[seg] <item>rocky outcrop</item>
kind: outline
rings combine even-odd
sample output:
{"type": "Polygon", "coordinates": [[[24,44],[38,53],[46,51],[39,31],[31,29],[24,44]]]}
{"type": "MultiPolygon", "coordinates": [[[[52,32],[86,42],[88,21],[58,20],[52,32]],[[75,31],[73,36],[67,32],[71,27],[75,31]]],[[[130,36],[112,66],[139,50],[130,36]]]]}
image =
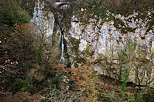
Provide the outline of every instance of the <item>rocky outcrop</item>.
{"type": "MultiPolygon", "coordinates": [[[[71,18],[73,19],[71,23],[72,26],[69,32],[71,37],[76,38],[74,39],[79,40],[78,46],[77,44],[79,50],[77,56],[75,54],[77,53],[75,53],[70,50],[70,55],[72,58],[72,63],[77,62],[73,60],[73,57],[76,61],[76,57],[77,57],[81,59],[89,60],[93,68],[100,73],[111,77],[118,78],[119,76],[119,70],[120,60],[124,60],[127,61],[121,65],[123,65],[123,66],[122,70],[126,70],[125,69],[128,65],[130,69],[130,73],[129,80],[137,84],[150,84],[150,86],[153,86],[154,69],[153,65],[154,63],[153,58],[154,50],[153,46],[154,40],[154,31],[153,26],[150,26],[150,23],[152,23],[152,10],[147,11],[146,14],[142,14],[141,18],[140,12],[132,12],[134,13],[127,16],[126,16],[119,14],[112,14],[108,11],[108,17],[104,18],[103,25],[101,20],[97,18],[99,17],[95,16],[90,18],[87,18],[85,15],[86,10],[82,9],[81,10],[80,12],[84,12],[85,13],[80,13],[71,18]],[[121,51],[125,51],[127,55],[120,55],[121,51]],[[84,19],[88,19],[86,24],[86,22],[82,22],[83,20],[84,19]],[[131,64],[129,63],[136,63],[130,66],[129,65],[131,64]],[[133,51],[132,46],[136,46],[135,47],[133,51]],[[119,56],[121,56],[125,57],[124,59],[123,58],[119,56]],[[74,22],[74,21],[78,21],[79,22],[74,22]]],[[[87,13],[87,15],[91,15],[89,14],[87,13]]]]}
{"type": "Polygon", "coordinates": [[[54,21],[54,16],[52,12],[47,7],[44,1],[37,0],[39,1],[35,2],[34,13],[33,12],[33,17],[31,21],[34,25],[36,25],[39,31],[40,32],[44,34],[45,34],[46,37],[49,38],[51,37],[53,33],[54,23],[55,19],[54,21]]]}

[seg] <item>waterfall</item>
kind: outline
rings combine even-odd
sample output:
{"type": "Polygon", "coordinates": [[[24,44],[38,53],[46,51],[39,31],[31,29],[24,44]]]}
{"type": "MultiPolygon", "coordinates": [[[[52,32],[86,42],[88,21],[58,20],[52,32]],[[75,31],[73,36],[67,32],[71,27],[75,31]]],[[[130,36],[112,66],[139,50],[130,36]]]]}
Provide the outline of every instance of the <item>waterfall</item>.
{"type": "Polygon", "coordinates": [[[63,64],[64,64],[65,59],[64,56],[64,35],[62,30],[61,35],[61,54],[60,63],[63,64]]]}
{"type": "MultiPolygon", "coordinates": [[[[54,28],[55,19],[54,18],[54,14],[49,10],[51,9],[48,9],[44,1],[38,0],[35,3],[34,11],[33,15],[33,19],[32,17],[31,22],[37,27],[38,33],[38,34],[42,34],[45,38],[45,40],[50,40],[48,41],[52,42],[52,36],[54,28]]],[[[61,49],[60,62],[61,64],[65,64],[65,56],[64,58],[65,54],[64,56],[65,45],[64,42],[65,44],[64,39],[65,41],[64,36],[64,31],[61,29],[60,28],[61,32],[61,40],[60,44],[61,48],[60,51],[61,49]]]]}

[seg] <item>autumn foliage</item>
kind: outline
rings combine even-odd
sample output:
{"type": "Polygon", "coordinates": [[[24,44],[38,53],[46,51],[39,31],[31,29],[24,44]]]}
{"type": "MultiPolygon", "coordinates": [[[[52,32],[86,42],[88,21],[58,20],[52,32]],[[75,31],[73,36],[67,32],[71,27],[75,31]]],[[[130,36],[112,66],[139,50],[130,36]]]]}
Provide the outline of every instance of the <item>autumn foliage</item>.
{"type": "Polygon", "coordinates": [[[88,66],[89,65],[84,65],[79,68],[66,68],[65,65],[64,65],[59,64],[54,67],[53,68],[52,70],[56,72],[63,71],[63,74],[70,80],[68,81],[72,81],[74,82],[74,86],[75,90],[78,90],[79,94],[79,98],[80,102],[85,102],[83,101],[90,102],[97,102],[98,100],[99,93],[98,90],[98,76],[94,73],[93,69],[88,66]]]}

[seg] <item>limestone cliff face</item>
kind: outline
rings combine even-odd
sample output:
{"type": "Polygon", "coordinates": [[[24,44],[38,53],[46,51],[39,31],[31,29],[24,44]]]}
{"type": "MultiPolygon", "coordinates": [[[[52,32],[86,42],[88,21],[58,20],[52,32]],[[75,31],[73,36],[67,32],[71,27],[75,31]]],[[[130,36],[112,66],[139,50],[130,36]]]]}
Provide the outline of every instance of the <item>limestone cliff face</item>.
{"type": "Polygon", "coordinates": [[[31,21],[33,24],[37,26],[38,30],[45,34],[46,38],[50,38],[52,36],[54,27],[54,17],[53,13],[48,9],[50,8],[47,8],[45,2],[40,0],[36,1],[38,2],[35,2],[34,13],[33,12],[33,17],[31,21]]]}
{"type": "MultiPolygon", "coordinates": [[[[75,13],[71,20],[71,26],[68,32],[65,32],[65,37],[67,44],[67,51],[72,67],[77,67],[83,64],[88,64],[101,74],[118,79],[124,79],[124,72],[126,68],[130,69],[129,81],[133,82],[137,84],[141,84],[143,85],[147,84],[154,87],[154,81],[153,83],[154,73],[154,27],[152,23],[153,21],[153,13],[154,13],[152,9],[142,12],[134,12],[125,16],[121,14],[113,14],[107,11],[107,16],[103,20],[84,9],[81,9],[75,13]]],[[[45,8],[44,2],[38,1],[35,6],[34,11],[34,16],[32,22],[49,37],[51,35],[53,36],[52,40],[56,41],[51,49],[51,52],[56,53],[52,55],[57,55],[53,58],[60,58],[56,56],[60,56],[60,51],[56,54],[60,49],[55,47],[59,47],[60,43],[60,33],[53,32],[54,22],[54,11],[53,13],[45,8]]]]}
{"type": "MultiPolygon", "coordinates": [[[[123,59],[120,57],[121,51],[125,51],[127,55],[123,55],[121,56],[125,56],[125,60],[130,60],[125,62],[124,62],[122,70],[129,66],[130,70],[130,81],[131,81],[138,84],[147,84],[151,82],[153,80],[154,76],[154,30],[154,26],[149,26],[153,19],[152,16],[152,11],[148,10],[150,11],[147,11],[144,17],[144,18],[139,16],[141,12],[133,12],[135,13],[128,15],[130,16],[125,16],[118,14],[112,14],[108,12],[108,18],[107,16],[101,25],[101,21],[102,22],[96,15],[92,18],[88,18],[88,23],[86,22],[82,22],[85,18],[83,17],[87,14],[82,15],[82,13],[74,16],[71,23],[72,27],[71,27],[69,32],[70,36],[74,38],[80,42],[79,45],[78,49],[79,49],[77,57],[80,57],[80,59],[89,60],[88,62],[92,64],[91,65],[94,69],[100,73],[111,77],[118,78],[119,76],[119,65],[122,63],[119,61],[123,59]],[[134,46],[135,45],[134,51],[131,47],[134,46]],[[112,19],[109,18],[112,16],[112,19]],[[134,63],[130,65],[130,63],[134,63]]],[[[75,58],[75,54],[74,56],[71,50],[70,52],[70,56],[72,56],[73,63],[74,62],[73,58],[75,58]]],[[[82,8],[80,12],[84,12],[84,8],[83,10],[82,8]]],[[[153,86],[153,82],[149,85],[153,86]]],[[[88,12],[87,15],[89,15],[88,12]]]]}

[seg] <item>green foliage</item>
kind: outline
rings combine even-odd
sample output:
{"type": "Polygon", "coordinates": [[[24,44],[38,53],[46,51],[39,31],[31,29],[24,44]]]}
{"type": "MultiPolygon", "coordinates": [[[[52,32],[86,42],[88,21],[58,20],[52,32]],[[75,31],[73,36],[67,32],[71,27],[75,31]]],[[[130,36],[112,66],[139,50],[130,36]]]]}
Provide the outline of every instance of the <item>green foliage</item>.
{"type": "Polygon", "coordinates": [[[43,53],[43,49],[45,46],[45,42],[46,44],[44,37],[41,37],[39,46],[36,52],[36,63],[40,65],[42,62],[43,53]]]}
{"type": "MultiPolygon", "coordinates": [[[[135,41],[131,41],[130,39],[128,40],[127,41],[124,49],[118,52],[119,62],[118,66],[119,70],[118,79],[121,80],[122,79],[122,75],[123,69],[122,67],[123,65],[128,63],[129,62],[133,63],[135,59],[136,55],[135,56],[135,51],[137,46],[137,42],[135,41]]],[[[128,66],[130,67],[129,64],[128,66]]]]}
{"type": "Polygon", "coordinates": [[[18,78],[16,79],[15,80],[15,81],[13,85],[13,92],[24,91],[28,91],[28,92],[32,91],[33,87],[33,84],[31,80],[25,80],[18,78]]]}
{"type": "Polygon", "coordinates": [[[81,39],[76,39],[75,42],[74,42],[77,47],[78,48],[79,48],[80,40],[81,39]]]}
{"type": "Polygon", "coordinates": [[[28,13],[32,18],[33,15],[35,3],[36,0],[16,0],[17,2],[22,8],[23,9],[28,12],[28,13]]]}
{"type": "MultiPolygon", "coordinates": [[[[97,15],[99,17],[103,20],[106,16],[106,11],[104,7],[102,6],[100,1],[98,0],[93,0],[91,1],[93,6],[92,5],[93,12],[92,10],[93,14],[93,15],[97,15]]],[[[90,7],[90,9],[91,9],[91,8],[90,7]]]]}
{"type": "Polygon", "coordinates": [[[96,4],[98,0],[91,0],[92,4],[96,4]]]}
{"type": "Polygon", "coordinates": [[[57,76],[56,76],[51,80],[49,82],[49,91],[52,92],[53,90],[55,91],[59,91],[61,90],[56,88],[56,87],[59,83],[59,80],[63,79],[63,76],[59,75],[57,76]]]}
{"type": "Polygon", "coordinates": [[[28,23],[30,21],[30,17],[28,13],[20,7],[20,4],[19,6],[15,0],[5,0],[4,4],[0,7],[0,11],[1,17],[0,15],[1,23],[2,23],[11,25],[16,24],[28,23]]]}
{"type": "MultiPolygon", "coordinates": [[[[126,95],[125,89],[127,88],[126,85],[128,81],[130,73],[130,70],[134,67],[136,67],[136,64],[135,64],[137,60],[136,57],[137,59],[136,54],[136,52],[135,52],[137,48],[137,42],[135,41],[131,41],[133,40],[128,39],[125,45],[125,48],[118,53],[119,65],[118,63],[119,72],[118,76],[119,80],[122,80],[123,82],[120,89],[120,94],[118,95],[118,99],[115,99],[111,98],[109,99],[113,102],[122,102],[124,101],[125,93],[126,95]]],[[[137,97],[135,98],[134,96],[130,97],[130,99],[126,101],[133,102],[141,102],[142,100],[143,95],[146,90],[147,92],[147,87],[146,87],[143,89],[138,93],[137,92],[137,97]]]]}
{"type": "Polygon", "coordinates": [[[137,41],[135,40],[136,41],[132,41],[129,39],[126,44],[126,52],[130,55],[127,55],[131,57],[132,55],[134,58],[134,54],[137,46],[137,41]]]}
{"type": "Polygon", "coordinates": [[[145,88],[141,90],[136,99],[133,97],[132,96],[129,100],[129,102],[142,102],[142,100],[144,92],[145,92],[149,89],[146,87],[145,88]]]}
{"type": "Polygon", "coordinates": [[[121,88],[120,94],[118,98],[118,102],[123,102],[123,98],[125,94],[126,85],[128,81],[130,70],[129,72],[129,68],[125,68],[125,72],[124,76],[125,74],[124,78],[121,88]]]}
{"type": "Polygon", "coordinates": [[[89,43],[88,43],[86,47],[86,53],[89,54],[90,54],[90,49],[91,47],[89,43]]]}
{"type": "Polygon", "coordinates": [[[12,89],[14,93],[21,91],[22,92],[28,92],[32,93],[32,94],[37,92],[43,89],[44,85],[45,85],[43,81],[38,81],[34,79],[30,78],[32,79],[28,78],[30,79],[26,79],[16,78],[14,82],[13,83],[12,89]]]}
{"type": "Polygon", "coordinates": [[[113,99],[112,97],[109,97],[111,102],[123,102],[124,100],[123,99],[126,93],[125,94],[126,87],[127,89],[126,85],[128,81],[130,72],[130,69],[129,68],[125,68],[124,71],[124,79],[120,89],[120,94],[119,94],[117,99],[113,99]]]}
{"type": "Polygon", "coordinates": [[[71,38],[70,41],[72,44],[72,51],[76,53],[78,53],[79,49],[80,39],[71,38]]]}

